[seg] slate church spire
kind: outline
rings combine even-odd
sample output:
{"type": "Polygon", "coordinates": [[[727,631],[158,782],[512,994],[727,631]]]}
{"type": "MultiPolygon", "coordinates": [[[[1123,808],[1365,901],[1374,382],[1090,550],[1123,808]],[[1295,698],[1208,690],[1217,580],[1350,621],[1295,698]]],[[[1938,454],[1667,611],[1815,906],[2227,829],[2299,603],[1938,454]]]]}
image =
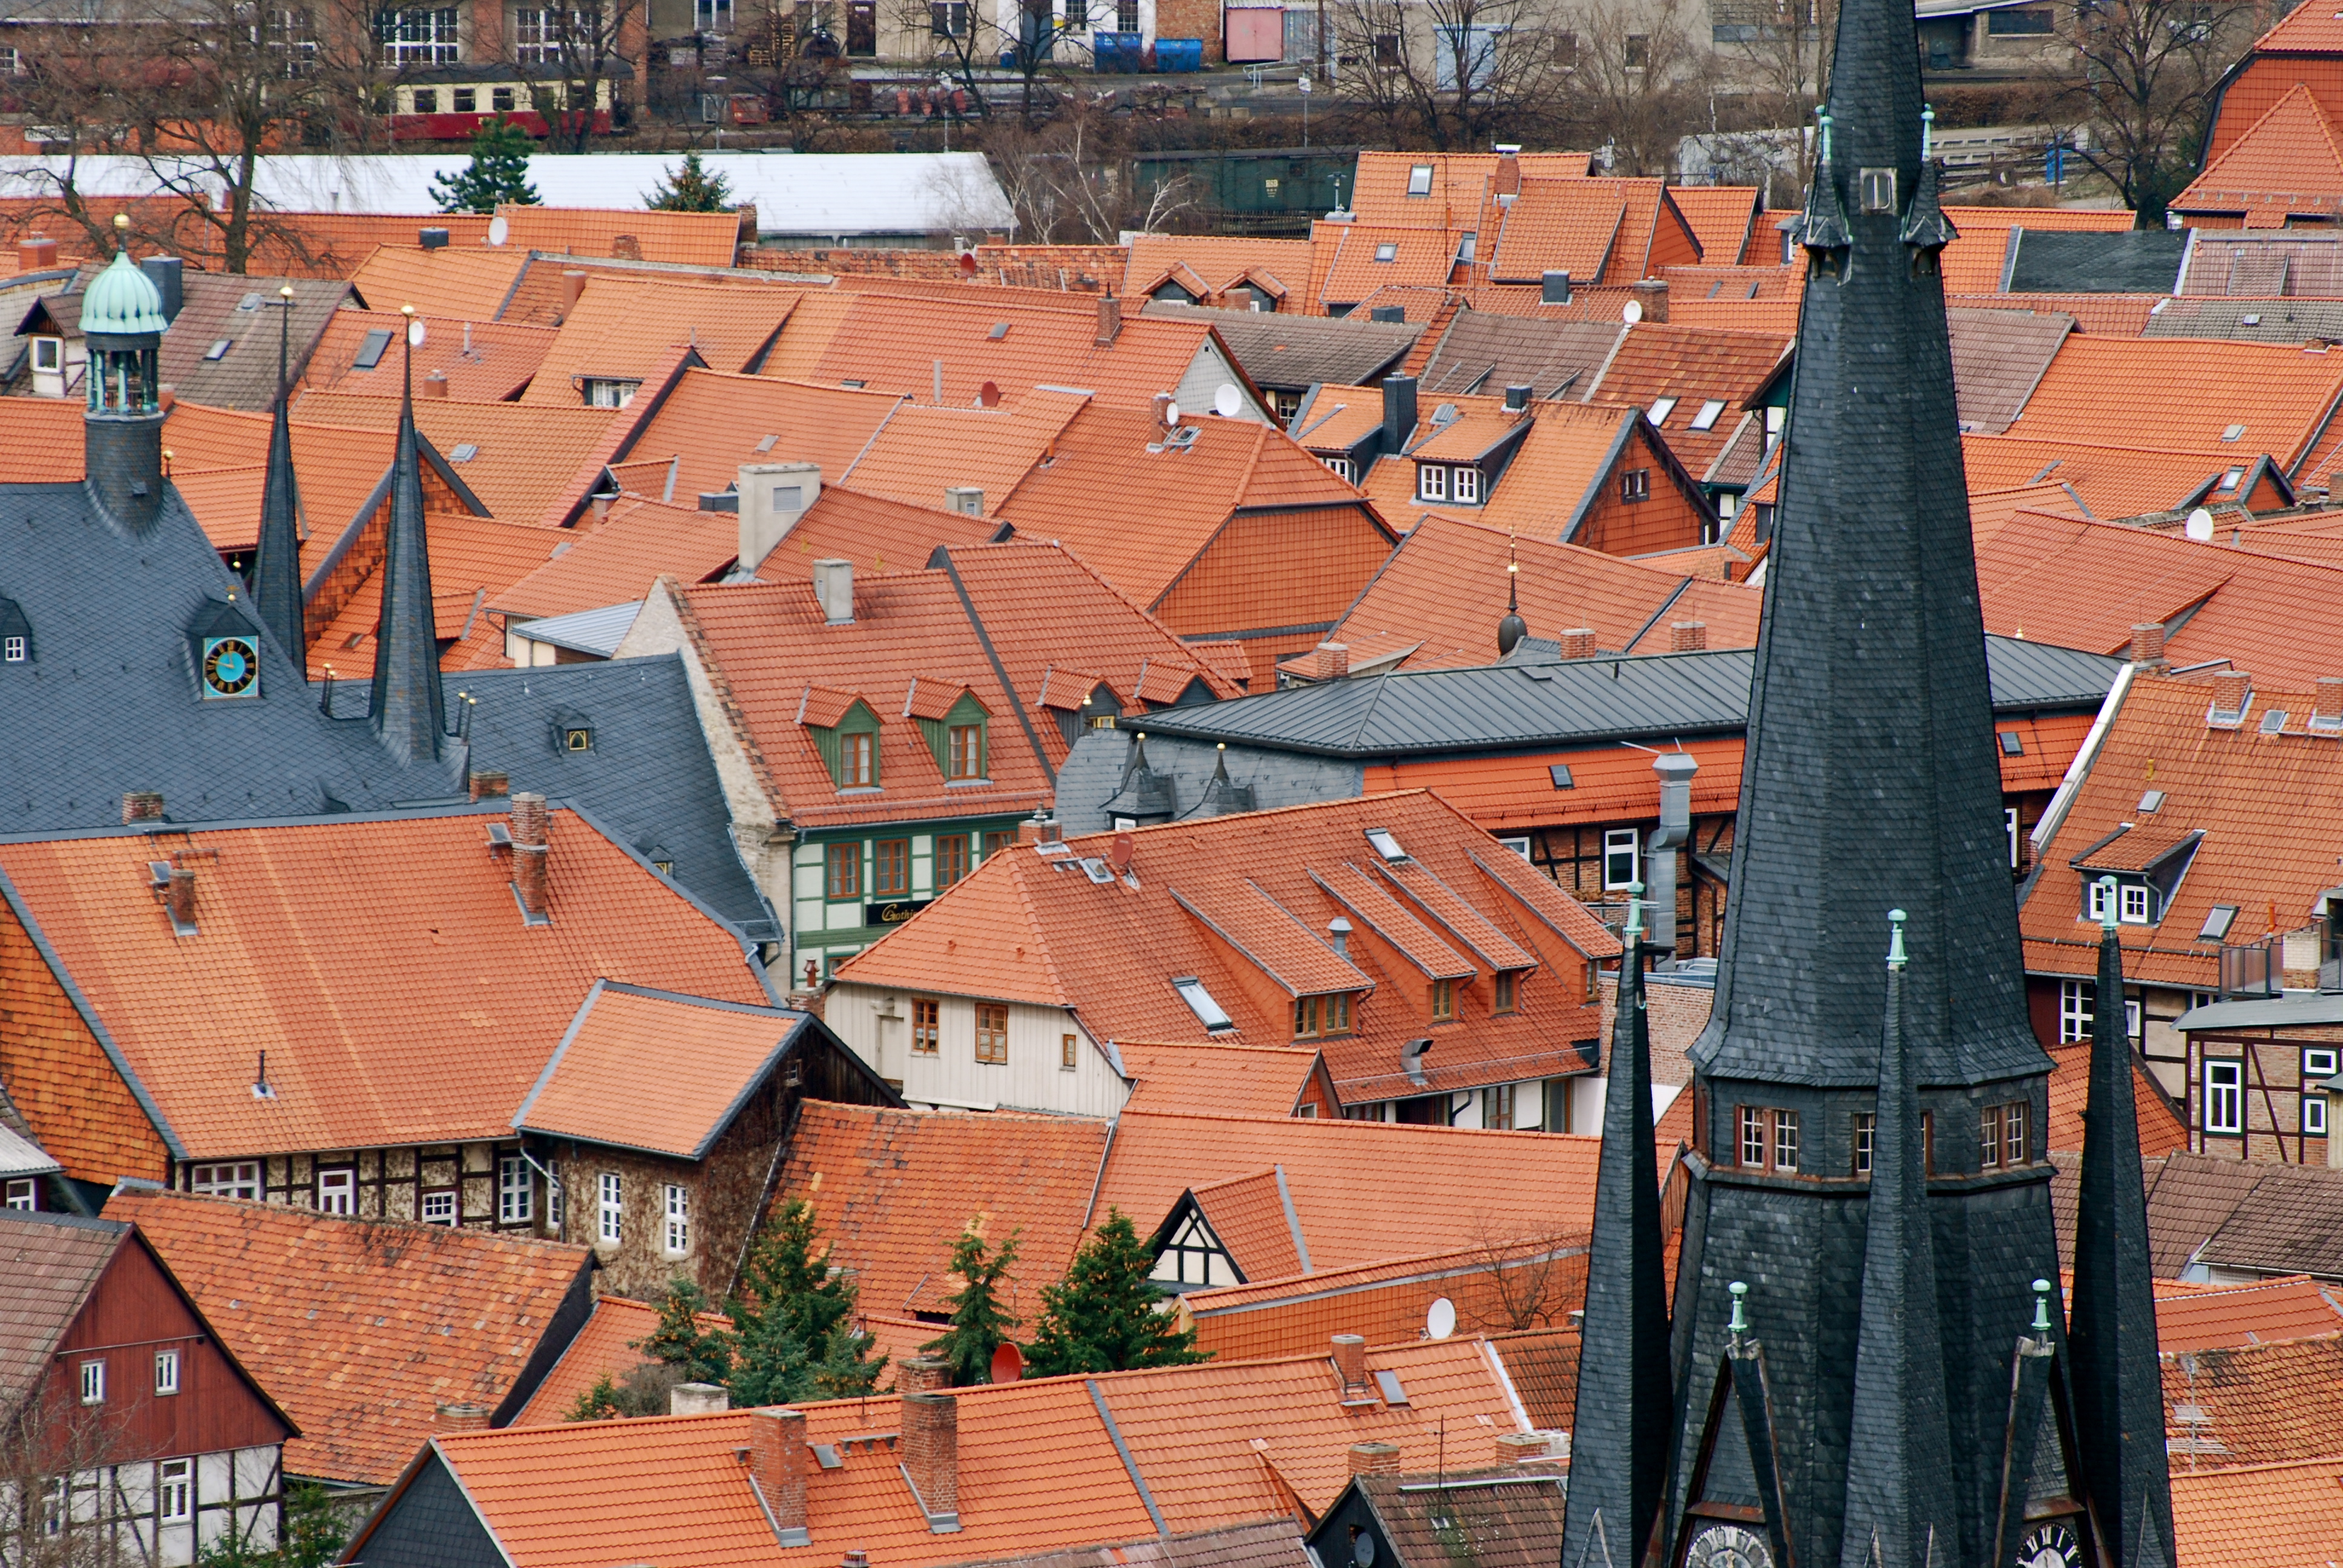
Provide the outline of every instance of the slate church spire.
{"type": "Polygon", "coordinates": [[[289,321],[295,292],[288,284],[280,289],[280,342],[278,386],[263,497],[258,547],[254,570],[253,597],[264,628],[298,667],[305,662],[307,646],[300,567],[299,502],[290,446],[288,361],[289,321]]]}
{"type": "Polygon", "coordinates": [[[1631,886],[1609,1060],[1594,1229],[1590,1245],[1578,1378],[1578,1402],[1564,1533],[1563,1568],[1635,1568],[1644,1555],[1665,1483],[1671,1432],[1669,1340],[1643,960],[1645,951],[1640,884],[1631,886]]]}
{"type": "Polygon", "coordinates": [[[2108,1559],[2117,1568],[2172,1568],[2172,1510],[2169,1477],[2162,1442],[2165,1423],[2130,1048],[2124,991],[2114,878],[2101,880],[2105,899],[2075,1241],[2074,1280],[2067,1342],[2082,1479],[2103,1526],[2116,1535],[2108,1559]]]}
{"type": "Polygon", "coordinates": [[[406,307],[407,346],[403,352],[403,390],[395,455],[386,553],[381,568],[382,589],[369,706],[369,719],[385,749],[403,765],[438,759],[445,729],[443,692],[440,678],[420,472],[419,444],[412,402],[411,351],[415,327],[413,307],[406,307]]]}

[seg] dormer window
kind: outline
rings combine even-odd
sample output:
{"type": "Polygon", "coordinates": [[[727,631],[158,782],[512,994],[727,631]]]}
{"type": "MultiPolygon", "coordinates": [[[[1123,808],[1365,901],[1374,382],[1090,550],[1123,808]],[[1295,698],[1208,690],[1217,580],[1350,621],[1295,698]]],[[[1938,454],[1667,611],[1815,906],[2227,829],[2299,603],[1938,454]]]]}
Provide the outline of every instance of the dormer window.
{"type": "Polygon", "coordinates": [[[1234,1030],[1235,1022],[1212,996],[1199,978],[1184,977],[1172,980],[1175,990],[1211,1034],[1234,1030]]]}
{"type": "Polygon", "coordinates": [[[1435,1022],[1454,1020],[1457,1015],[1456,1010],[1455,982],[1448,978],[1433,980],[1431,990],[1431,1004],[1432,1017],[1435,1022]]]}
{"type": "Polygon", "coordinates": [[[1294,1001],[1294,1038],[1313,1039],[1349,1034],[1352,1030],[1353,992],[1338,992],[1325,995],[1299,997],[1294,1001]]]}
{"type": "Polygon", "coordinates": [[[983,727],[979,724],[950,726],[948,729],[948,758],[947,777],[952,779],[970,779],[983,777],[983,727]]]}
{"type": "Polygon", "coordinates": [[[33,640],[29,621],[16,603],[7,598],[0,598],[0,666],[27,664],[33,660],[33,640]]]}
{"type": "Polygon", "coordinates": [[[580,726],[564,727],[562,733],[562,745],[565,751],[575,753],[587,752],[592,750],[592,731],[589,727],[580,726]]]}
{"type": "Polygon", "coordinates": [[[980,782],[989,779],[988,711],[971,692],[962,690],[940,716],[915,718],[938,768],[948,783],[980,782]]]}
{"type": "Polygon", "coordinates": [[[206,699],[235,699],[256,694],[259,662],[256,639],[247,636],[236,635],[203,638],[201,665],[202,694],[206,699]]]}
{"type": "Polygon", "coordinates": [[[1518,990],[1520,976],[1513,972],[1501,972],[1493,977],[1492,1012],[1495,1014],[1507,1014],[1516,1011],[1518,1005],[1518,990]]]}
{"type": "MultiPolygon", "coordinates": [[[[2155,924],[2162,914],[2155,888],[2144,879],[2117,879],[2113,887],[2117,920],[2120,924],[2141,925],[2155,924]]],[[[2087,917],[2093,921],[2104,921],[2108,912],[2109,887],[2096,877],[2087,881],[2087,917]]]]}
{"type": "Polygon", "coordinates": [[[840,734],[839,739],[840,755],[837,781],[840,788],[865,788],[873,786],[876,776],[875,753],[875,735],[867,731],[840,734]]]}

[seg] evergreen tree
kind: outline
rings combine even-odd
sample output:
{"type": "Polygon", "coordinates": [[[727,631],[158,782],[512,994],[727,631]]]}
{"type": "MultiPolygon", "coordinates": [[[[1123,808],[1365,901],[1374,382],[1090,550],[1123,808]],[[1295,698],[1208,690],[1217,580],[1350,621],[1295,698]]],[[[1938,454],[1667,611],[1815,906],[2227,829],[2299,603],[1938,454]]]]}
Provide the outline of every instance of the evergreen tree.
{"type": "Polygon", "coordinates": [[[743,1265],[739,1292],[730,1303],[736,1353],[729,1379],[734,1404],[743,1406],[796,1402],[806,1399],[848,1397],[870,1392],[888,1361],[884,1355],[870,1359],[870,1341],[853,1328],[858,1289],[843,1271],[833,1270],[810,1203],[793,1199],[769,1221],[743,1265]]]}
{"type": "Polygon", "coordinates": [[[672,1279],[660,1306],[659,1322],[651,1334],[637,1345],[645,1354],[677,1371],[679,1382],[723,1384],[730,1375],[733,1357],[730,1337],[720,1330],[703,1330],[697,1320],[709,1306],[703,1292],[696,1283],[679,1277],[672,1279]]]}
{"type": "Polygon", "coordinates": [[[619,1392],[609,1372],[603,1372],[590,1389],[579,1394],[563,1419],[570,1423],[619,1418],[626,1413],[620,1402],[619,1392]]]}
{"type": "Polygon", "coordinates": [[[952,1309],[950,1328],[943,1336],[920,1347],[951,1363],[955,1386],[989,1382],[992,1356],[1021,1320],[1008,1315],[998,1302],[998,1285],[1018,1256],[1018,1239],[1015,1231],[990,1252],[972,1222],[957,1240],[949,1268],[964,1281],[962,1289],[944,1301],[952,1309]]]}
{"type": "Polygon", "coordinates": [[[689,151],[675,172],[644,196],[646,206],[652,210],[701,213],[727,212],[733,209],[728,178],[721,173],[707,173],[698,151],[689,151]]]}
{"type": "Polygon", "coordinates": [[[1103,1226],[1076,1253],[1062,1282],[1041,1289],[1043,1307],[1034,1341],[1027,1349],[1029,1372],[1033,1375],[1103,1372],[1199,1362],[1210,1355],[1194,1348],[1195,1330],[1178,1328],[1175,1317],[1159,1309],[1160,1293],[1149,1279],[1153,1261],[1128,1217],[1115,1208],[1103,1226]]]}
{"type": "Polygon", "coordinates": [[[435,176],[430,194],[445,213],[492,213],[498,205],[538,205],[539,198],[528,182],[528,159],[535,145],[528,134],[502,117],[483,121],[471,137],[469,166],[455,176],[435,176]]]}

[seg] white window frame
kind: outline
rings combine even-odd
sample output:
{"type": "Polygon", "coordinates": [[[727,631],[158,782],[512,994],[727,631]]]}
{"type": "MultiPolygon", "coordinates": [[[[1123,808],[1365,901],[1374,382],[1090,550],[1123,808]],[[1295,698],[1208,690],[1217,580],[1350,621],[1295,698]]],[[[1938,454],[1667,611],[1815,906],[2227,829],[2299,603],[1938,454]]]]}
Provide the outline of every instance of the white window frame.
{"type": "Polygon", "coordinates": [[[103,1357],[82,1361],[79,1365],[79,1402],[86,1407],[104,1404],[106,1398],[106,1363],[103,1357]]]}
{"type": "Polygon", "coordinates": [[[193,1464],[189,1459],[162,1461],[157,1467],[157,1502],[158,1518],[163,1523],[183,1523],[195,1516],[193,1464]]]}
{"type": "Polygon", "coordinates": [[[191,1173],[191,1190],[197,1194],[220,1196],[256,1201],[263,1196],[259,1161],[217,1162],[193,1166],[191,1173]]]}
{"type": "Polygon", "coordinates": [[[1647,419],[1655,427],[1664,426],[1666,419],[1672,415],[1678,404],[1680,398],[1672,396],[1656,398],[1647,410],[1647,419]]]}
{"type": "Polygon", "coordinates": [[[322,1213],[353,1217],[356,1211],[355,1168],[318,1169],[316,1173],[316,1200],[317,1211],[322,1213]]]}
{"type": "Polygon", "coordinates": [[[2071,980],[2060,981],[2059,1040],[2062,1044],[2089,1040],[2095,1017],[2096,988],[2092,982],[2071,980]]]}
{"type": "Polygon", "coordinates": [[[169,1396],[178,1394],[181,1385],[181,1355],[177,1350],[161,1350],[155,1353],[155,1392],[157,1396],[169,1396]]]}
{"type": "Polygon", "coordinates": [[[1714,427],[1726,407],[1725,400],[1717,399],[1706,399],[1695,413],[1688,427],[1694,431],[1707,432],[1714,427]]]}
{"type": "Polygon", "coordinates": [[[597,1237],[599,1244],[618,1245],[623,1241],[623,1182],[620,1173],[604,1171],[598,1174],[597,1237]]]}
{"type": "Polygon", "coordinates": [[[1411,166],[1405,194],[1410,196],[1428,196],[1431,193],[1434,166],[1429,163],[1411,166]]]}
{"type": "Polygon", "coordinates": [[[461,55],[460,8],[450,6],[424,5],[405,7],[379,14],[377,24],[383,62],[393,66],[457,64],[461,55]]]}
{"type": "Polygon", "coordinates": [[[1444,466],[1433,464],[1423,464],[1418,466],[1418,483],[1417,498],[1423,500],[1443,500],[1447,499],[1448,470],[1444,466]]]}
{"type": "Polygon", "coordinates": [[[418,1217],[421,1223],[457,1227],[460,1220],[460,1205],[457,1189],[444,1189],[420,1193],[418,1217]]]}
{"type": "Polygon", "coordinates": [[[498,1219],[500,1224],[528,1222],[534,1218],[534,1182],[527,1160],[520,1153],[499,1156],[498,1219]]]}
{"type": "Polygon", "coordinates": [[[663,1250],[665,1256],[672,1260],[689,1255],[690,1243],[689,1189],[680,1184],[666,1183],[664,1189],[664,1223],[663,1250]]]}
{"type": "Polygon", "coordinates": [[[734,18],[733,0],[695,0],[695,22],[697,29],[703,33],[729,33],[732,30],[734,18]]]}
{"type": "Polygon", "coordinates": [[[2119,883],[2120,908],[2119,921],[2125,924],[2150,924],[2151,905],[2148,887],[2143,883],[2119,883]]]}
{"type": "Polygon", "coordinates": [[[1321,463],[1337,477],[1346,481],[1355,482],[1356,477],[1355,467],[1349,457],[1321,457],[1321,463]]]}
{"type": "Polygon", "coordinates": [[[33,1178],[18,1178],[7,1181],[5,1185],[5,1208],[24,1212],[37,1211],[37,1182],[33,1178]]]}
{"type": "Polygon", "coordinates": [[[1606,890],[1622,890],[1639,880],[1642,846],[1640,831],[1633,828],[1605,829],[1604,844],[1604,885],[1606,890]],[[1625,855],[1627,870],[1625,876],[1614,876],[1614,857],[1625,855]]]}
{"type": "Polygon", "coordinates": [[[2303,1053],[2302,1074],[2304,1079],[2333,1077],[2339,1071],[2343,1071],[2343,1052],[2338,1052],[2338,1048],[2321,1047],[2307,1049],[2303,1053]]]}
{"type": "Polygon", "coordinates": [[[36,372],[57,373],[62,371],[64,364],[64,338],[39,335],[32,339],[33,356],[33,367],[36,372]]]}
{"type": "Polygon", "coordinates": [[[587,54],[593,52],[593,22],[586,11],[556,6],[517,8],[514,14],[515,61],[526,65],[560,65],[566,28],[568,40],[580,45],[587,54]]]}
{"type": "Polygon", "coordinates": [[[2014,873],[2022,867],[2020,826],[2018,808],[2007,806],[2005,809],[2005,828],[2007,845],[2009,867],[2014,873]]]}
{"type": "Polygon", "coordinates": [[[2104,922],[2107,910],[2107,888],[2096,877],[2087,879],[2086,919],[2104,922]]]}
{"type": "Polygon", "coordinates": [[[2243,1061],[2237,1059],[2207,1059],[2202,1062],[2200,1100],[2203,1131],[2209,1134],[2237,1135],[2243,1132],[2243,1061]]]}
{"type": "Polygon", "coordinates": [[[1468,466],[1459,466],[1453,469],[1451,478],[1452,499],[1459,503],[1478,505],[1481,499],[1481,476],[1478,468],[1468,466]]]}
{"type": "Polygon", "coordinates": [[[589,377],[585,380],[583,391],[586,407],[622,410],[631,403],[641,384],[639,380],[600,377],[589,377]]]}
{"type": "Polygon", "coordinates": [[[2299,1096],[2301,1114],[2301,1132],[2307,1136],[2326,1136],[2328,1132],[2328,1099],[2324,1093],[2306,1089],[2299,1096]]]}

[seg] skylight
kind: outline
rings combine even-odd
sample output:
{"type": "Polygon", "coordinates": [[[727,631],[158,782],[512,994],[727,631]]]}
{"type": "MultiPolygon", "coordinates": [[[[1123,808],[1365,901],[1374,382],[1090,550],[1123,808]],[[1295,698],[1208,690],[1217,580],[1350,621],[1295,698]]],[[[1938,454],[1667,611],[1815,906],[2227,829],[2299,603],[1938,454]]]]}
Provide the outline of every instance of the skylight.
{"type": "Polygon", "coordinates": [[[2146,791],[2141,798],[2137,809],[2139,814],[2151,815],[2159,811],[2166,798],[2166,791],[2152,789],[2146,791]]]}
{"type": "Polygon", "coordinates": [[[2199,933],[2198,940],[2217,941],[2225,940],[2238,911],[2238,906],[2217,904],[2210,908],[2199,933]]]}
{"type": "Polygon", "coordinates": [[[232,346],[232,339],[224,338],[211,344],[203,357],[207,361],[217,361],[223,359],[232,346]]]}
{"type": "Polygon", "coordinates": [[[2234,490],[2241,481],[2245,471],[2242,466],[2229,467],[2224,476],[2219,487],[2224,490],[2234,490]]]}
{"type": "Polygon", "coordinates": [[[1192,977],[1174,979],[1172,982],[1175,990],[1209,1031],[1215,1032],[1234,1029],[1234,1021],[1210,994],[1201,980],[1192,977]]]}
{"type": "Polygon", "coordinates": [[[1998,744],[2003,754],[2014,756],[2024,754],[2022,735],[2016,730],[2003,730],[1998,732],[1998,744]]]}
{"type": "Polygon", "coordinates": [[[1574,789],[1574,782],[1569,765],[1557,763],[1549,765],[1550,778],[1554,788],[1558,790],[1574,789]]]}
{"type": "Polygon", "coordinates": [[[1396,1372],[1389,1370],[1378,1370],[1373,1374],[1386,1404],[1397,1406],[1409,1404],[1409,1401],[1396,1372]]]}
{"type": "Polygon", "coordinates": [[[2220,437],[2223,442],[2233,442],[2241,437],[2247,427],[2242,424],[2231,424],[2225,428],[2220,437]]]}
{"type": "Polygon", "coordinates": [[[1717,399],[1704,400],[1691,422],[1691,429],[1698,431],[1706,431],[1712,429],[1725,408],[1725,401],[1717,399]]]}
{"type": "Polygon", "coordinates": [[[1379,263],[1387,263],[1395,260],[1397,246],[1395,242],[1382,242],[1375,246],[1374,260],[1379,263]]]}
{"type": "Polygon", "coordinates": [[[1651,422],[1654,427],[1664,425],[1677,405],[1679,399],[1674,397],[1664,397],[1655,400],[1649,407],[1648,414],[1651,422]]]}
{"type": "Polygon", "coordinates": [[[1408,196],[1426,196],[1430,194],[1434,166],[1428,165],[1415,165],[1411,167],[1406,190],[1408,196]]]}
{"type": "Polygon", "coordinates": [[[388,328],[371,329],[365,335],[353,363],[353,367],[359,370],[369,370],[377,367],[393,335],[388,328]]]}
{"type": "Polygon", "coordinates": [[[1366,830],[1365,836],[1381,857],[1388,862],[1398,862],[1407,859],[1406,853],[1391,832],[1382,828],[1366,830]]]}

